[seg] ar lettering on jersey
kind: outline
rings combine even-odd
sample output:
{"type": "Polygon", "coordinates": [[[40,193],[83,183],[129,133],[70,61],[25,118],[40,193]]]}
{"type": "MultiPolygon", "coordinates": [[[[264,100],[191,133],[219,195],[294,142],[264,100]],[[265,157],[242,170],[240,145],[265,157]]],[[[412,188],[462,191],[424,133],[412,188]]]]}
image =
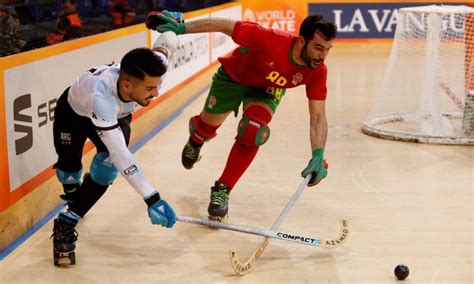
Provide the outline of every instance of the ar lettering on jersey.
{"type": "Polygon", "coordinates": [[[267,75],[265,79],[266,79],[277,85],[282,87],[286,85],[287,81],[287,80],[284,76],[280,75],[280,73],[276,71],[271,71],[269,75],[267,75]]]}

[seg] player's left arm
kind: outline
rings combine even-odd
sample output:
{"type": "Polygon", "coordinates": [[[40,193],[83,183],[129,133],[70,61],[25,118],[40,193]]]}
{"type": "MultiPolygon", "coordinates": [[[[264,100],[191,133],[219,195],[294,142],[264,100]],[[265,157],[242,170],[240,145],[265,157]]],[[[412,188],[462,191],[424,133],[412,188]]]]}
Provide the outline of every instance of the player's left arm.
{"type": "Polygon", "coordinates": [[[327,129],[328,131],[327,123],[325,107],[325,100],[309,100],[310,127],[310,138],[312,151],[319,149],[324,149],[326,144],[327,136],[327,129]]]}
{"type": "Polygon", "coordinates": [[[324,159],[324,151],[327,138],[328,127],[327,122],[325,108],[325,100],[311,100],[310,98],[309,103],[310,125],[310,138],[312,153],[312,157],[307,166],[302,172],[302,176],[305,177],[311,173],[312,177],[308,185],[311,186],[315,185],[327,176],[327,166],[324,159]]]}

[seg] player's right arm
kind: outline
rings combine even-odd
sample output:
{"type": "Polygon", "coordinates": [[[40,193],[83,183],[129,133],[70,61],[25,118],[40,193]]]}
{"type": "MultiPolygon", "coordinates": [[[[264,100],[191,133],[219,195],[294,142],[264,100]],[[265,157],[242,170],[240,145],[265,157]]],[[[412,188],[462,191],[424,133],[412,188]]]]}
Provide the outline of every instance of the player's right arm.
{"type": "Polygon", "coordinates": [[[212,32],[221,32],[231,37],[237,21],[231,19],[219,18],[200,19],[185,23],[173,17],[176,12],[150,12],[146,21],[147,27],[155,30],[159,32],[164,32],[171,31],[177,34],[212,32]]]}
{"type": "Polygon", "coordinates": [[[155,30],[164,34],[170,32],[177,34],[201,33],[206,32],[221,32],[231,37],[236,44],[249,48],[266,49],[278,44],[281,39],[280,31],[265,28],[254,22],[240,21],[222,18],[214,18],[200,19],[188,22],[177,21],[176,18],[172,17],[165,13],[153,12],[148,15],[146,22],[148,28],[155,30]]]}
{"type": "Polygon", "coordinates": [[[115,105],[113,101],[99,95],[94,96],[93,109],[93,113],[91,119],[101,140],[107,148],[112,162],[119,172],[127,181],[143,198],[148,206],[148,212],[152,223],[161,225],[169,228],[173,226],[176,220],[175,213],[165,200],[161,199],[160,195],[151,184],[144,174],[142,169],[137,160],[127,147],[123,133],[119,126],[118,122],[115,115],[115,105]]]}
{"type": "Polygon", "coordinates": [[[186,33],[192,33],[213,32],[221,32],[231,37],[234,29],[234,27],[237,21],[231,19],[219,18],[210,18],[206,19],[201,19],[185,23],[184,22],[185,28],[186,33]]]}

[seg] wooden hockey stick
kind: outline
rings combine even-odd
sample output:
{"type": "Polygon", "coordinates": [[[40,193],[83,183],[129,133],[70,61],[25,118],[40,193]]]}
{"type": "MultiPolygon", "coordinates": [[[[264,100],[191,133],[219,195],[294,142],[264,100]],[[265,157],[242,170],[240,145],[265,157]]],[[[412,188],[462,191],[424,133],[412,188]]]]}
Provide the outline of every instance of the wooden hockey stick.
{"type": "MultiPolygon", "coordinates": [[[[244,275],[250,272],[253,268],[255,263],[266,248],[269,241],[268,237],[265,237],[260,243],[252,256],[245,262],[241,263],[235,251],[236,250],[229,250],[229,254],[232,266],[235,272],[240,275],[244,275]]],[[[274,230],[278,229],[281,224],[284,220],[289,212],[291,208],[302,193],[304,189],[306,189],[308,183],[312,175],[308,175],[303,181],[300,185],[297,190],[290,199],[281,213],[270,229],[274,230]]]]}
{"type": "MultiPolygon", "coordinates": [[[[240,275],[244,275],[248,273],[252,270],[255,263],[263,252],[268,244],[269,240],[266,236],[260,243],[254,253],[246,262],[242,263],[239,260],[238,256],[234,250],[230,250],[229,254],[234,271],[240,275]]],[[[311,176],[307,176],[293,195],[273,225],[272,224],[271,230],[275,230],[279,227],[286,217],[289,212],[291,208],[307,186],[308,183],[311,176]]],[[[335,247],[341,244],[347,237],[349,232],[347,220],[341,220],[341,233],[339,238],[334,240],[324,241],[325,246],[322,247],[331,248],[335,247]],[[336,244],[338,245],[332,246],[329,244],[336,244]]],[[[325,164],[326,169],[328,164],[325,164]]]]}

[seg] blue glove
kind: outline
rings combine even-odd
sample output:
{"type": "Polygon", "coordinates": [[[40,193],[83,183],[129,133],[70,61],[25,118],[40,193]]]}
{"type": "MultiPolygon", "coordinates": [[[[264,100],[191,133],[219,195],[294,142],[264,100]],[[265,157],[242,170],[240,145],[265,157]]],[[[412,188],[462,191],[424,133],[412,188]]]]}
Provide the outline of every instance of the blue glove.
{"type": "Polygon", "coordinates": [[[173,227],[176,221],[176,216],[173,210],[169,204],[165,200],[161,199],[159,193],[157,192],[144,200],[148,206],[148,213],[151,220],[152,224],[159,225],[169,228],[173,227]]]}
{"type": "Polygon", "coordinates": [[[307,167],[301,173],[302,177],[306,177],[307,175],[312,174],[312,176],[308,184],[308,186],[313,186],[319,183],[322,179],[326,177],[328,173],[327,168],[328,168],[328,164],[326,162],[323,158],[324,149],[320,148],[318,148],[314,150],[312,154],[312,158],[309,162],[307,167]]]}

